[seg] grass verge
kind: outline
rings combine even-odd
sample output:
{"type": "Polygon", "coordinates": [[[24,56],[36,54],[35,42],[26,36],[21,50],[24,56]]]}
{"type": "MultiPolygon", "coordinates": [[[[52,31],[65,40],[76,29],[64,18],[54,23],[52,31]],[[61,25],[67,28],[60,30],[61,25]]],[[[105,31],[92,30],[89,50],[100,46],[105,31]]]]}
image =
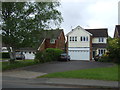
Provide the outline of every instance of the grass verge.
{"type": "Polygon", "coordinates": [[[49,78],[76,78],[81,79],[79,78],[86,79],[92,79],[101,80],[105,80],[118,81],[118,65],[114,65],[116,66],[109,67],[99,68],[89,69],[77,70],[73,71],[59,72],[54,73],[45,75],[43,76],[37,77],[40,78],[46,77],[49,78]]]}
{"type": "Polygon", "coordinates": [[[2,69],[3,71],[17,68],[22,67],[33,65],[37,64],[37,63],[33,61],[35,60],[26,60],[22,61],[24,60],[18,60],[20,61],[16,61],[13,63],[9,64],[9,62],[0,62],[0,66],[2,63],[2,69]]]}

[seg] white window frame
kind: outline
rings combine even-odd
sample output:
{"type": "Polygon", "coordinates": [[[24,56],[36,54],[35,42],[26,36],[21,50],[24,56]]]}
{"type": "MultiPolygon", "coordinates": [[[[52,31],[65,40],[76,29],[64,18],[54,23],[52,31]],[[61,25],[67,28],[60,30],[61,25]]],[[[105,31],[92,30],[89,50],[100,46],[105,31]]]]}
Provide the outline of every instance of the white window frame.
{"type": "Polygon", "coordinates": [[[81,36],[80,39],[80,41],[85,42],[89,41],[88,40],[88,36],[81,36]]]}
{"type": "Polygon", "coordinates": [[[99,40],[99,42],[104,42],[104,38],[102,37],[100,37],[99,40]]]}
{"type": "Polygon", "coordinates": [[[104,53],[105,55],[106,49],[98,49],[98,52],[99,56],[102,56],[104,53]]]}
{"type": "Polygon", "coordinates": [[[70,38],[70,40],[68,41],[73,42],[75,41],[76,43],[77,39],[77,36],[70,36],[69,40],[70,38]]]}
{"type": "Polygon", "coordinates": [[[52,44],[55,44],[55,39],[50,39],[50,43],[52,44]]]}

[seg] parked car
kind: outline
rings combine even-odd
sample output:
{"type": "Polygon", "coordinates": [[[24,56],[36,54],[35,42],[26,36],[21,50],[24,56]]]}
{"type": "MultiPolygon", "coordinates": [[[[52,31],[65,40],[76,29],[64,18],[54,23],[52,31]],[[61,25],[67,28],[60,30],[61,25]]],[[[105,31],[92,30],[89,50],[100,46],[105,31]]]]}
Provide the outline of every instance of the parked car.
{"type": "Polygon", "coordinates": [[[15,55],[17,60],[24,60],[25,59],[25,55],[21,52],[16,52],[16,54],[15,55]]]}
{"type": "Polygon", "coordinates": [[[66,53],[62,53],[60,56],[59,60],[62,61],[70,61],[70,55],[69,55],[66,53]]]}

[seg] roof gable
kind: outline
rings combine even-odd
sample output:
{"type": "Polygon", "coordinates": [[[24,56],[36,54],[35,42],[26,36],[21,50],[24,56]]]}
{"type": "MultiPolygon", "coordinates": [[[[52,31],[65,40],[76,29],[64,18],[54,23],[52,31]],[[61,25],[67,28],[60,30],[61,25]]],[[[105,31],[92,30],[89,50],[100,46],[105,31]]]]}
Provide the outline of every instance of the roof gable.
{"type": "Polygon", "coordinates": [[[92,36],[92,34],[84,29],[80,26],[75,27],[77,28],[71,29],[73,30],[69,32],[66,36],[70,35],[73,31],[78,30],[82,30],[88,34],[92,36]]]}
{"type": "Polygon", "coordinates": [[[108,29],[106,28],[103,28],[99,29],[84,29],[87,31],[93,34],[93,37],[108,37],[108,29]]]}

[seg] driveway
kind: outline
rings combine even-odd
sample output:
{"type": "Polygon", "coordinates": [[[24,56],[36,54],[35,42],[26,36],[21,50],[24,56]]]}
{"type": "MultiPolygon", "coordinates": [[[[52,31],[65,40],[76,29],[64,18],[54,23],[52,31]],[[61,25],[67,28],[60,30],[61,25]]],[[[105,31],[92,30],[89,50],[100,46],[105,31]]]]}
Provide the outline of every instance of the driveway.
{"type": "Polygon", "coordinates": [[[57,72],[61,72],[71,70],[87,69],[91,68],[104,67],[108,67],[114,65],[113,63],[104,63],[100,62],[88,61],[75,61],[61,62],[55,61],[57,62],[50,62],[42,64],[40,64],[32,66],[25,67],[17,69],[17,70],[21,69],[19,70],[24,70],[38,72],[50,73],[57,72]]]}
{"type": "Polygon", "coordinates": [[[104,67],[109,67],[115,64],[111,63],[105,63],[90,61],[76,61],[60,62],[56,61],[54,62],[50,62],[36,65],[24,67],[12,70],[5,71],[3,74],[3,76],[11,76],[16,77],[29,78],[33,78],[37,76],[43,75],[48,73],[59,72],[67,71],[72,70],[87,69],[91,68],[104,67]]]}

